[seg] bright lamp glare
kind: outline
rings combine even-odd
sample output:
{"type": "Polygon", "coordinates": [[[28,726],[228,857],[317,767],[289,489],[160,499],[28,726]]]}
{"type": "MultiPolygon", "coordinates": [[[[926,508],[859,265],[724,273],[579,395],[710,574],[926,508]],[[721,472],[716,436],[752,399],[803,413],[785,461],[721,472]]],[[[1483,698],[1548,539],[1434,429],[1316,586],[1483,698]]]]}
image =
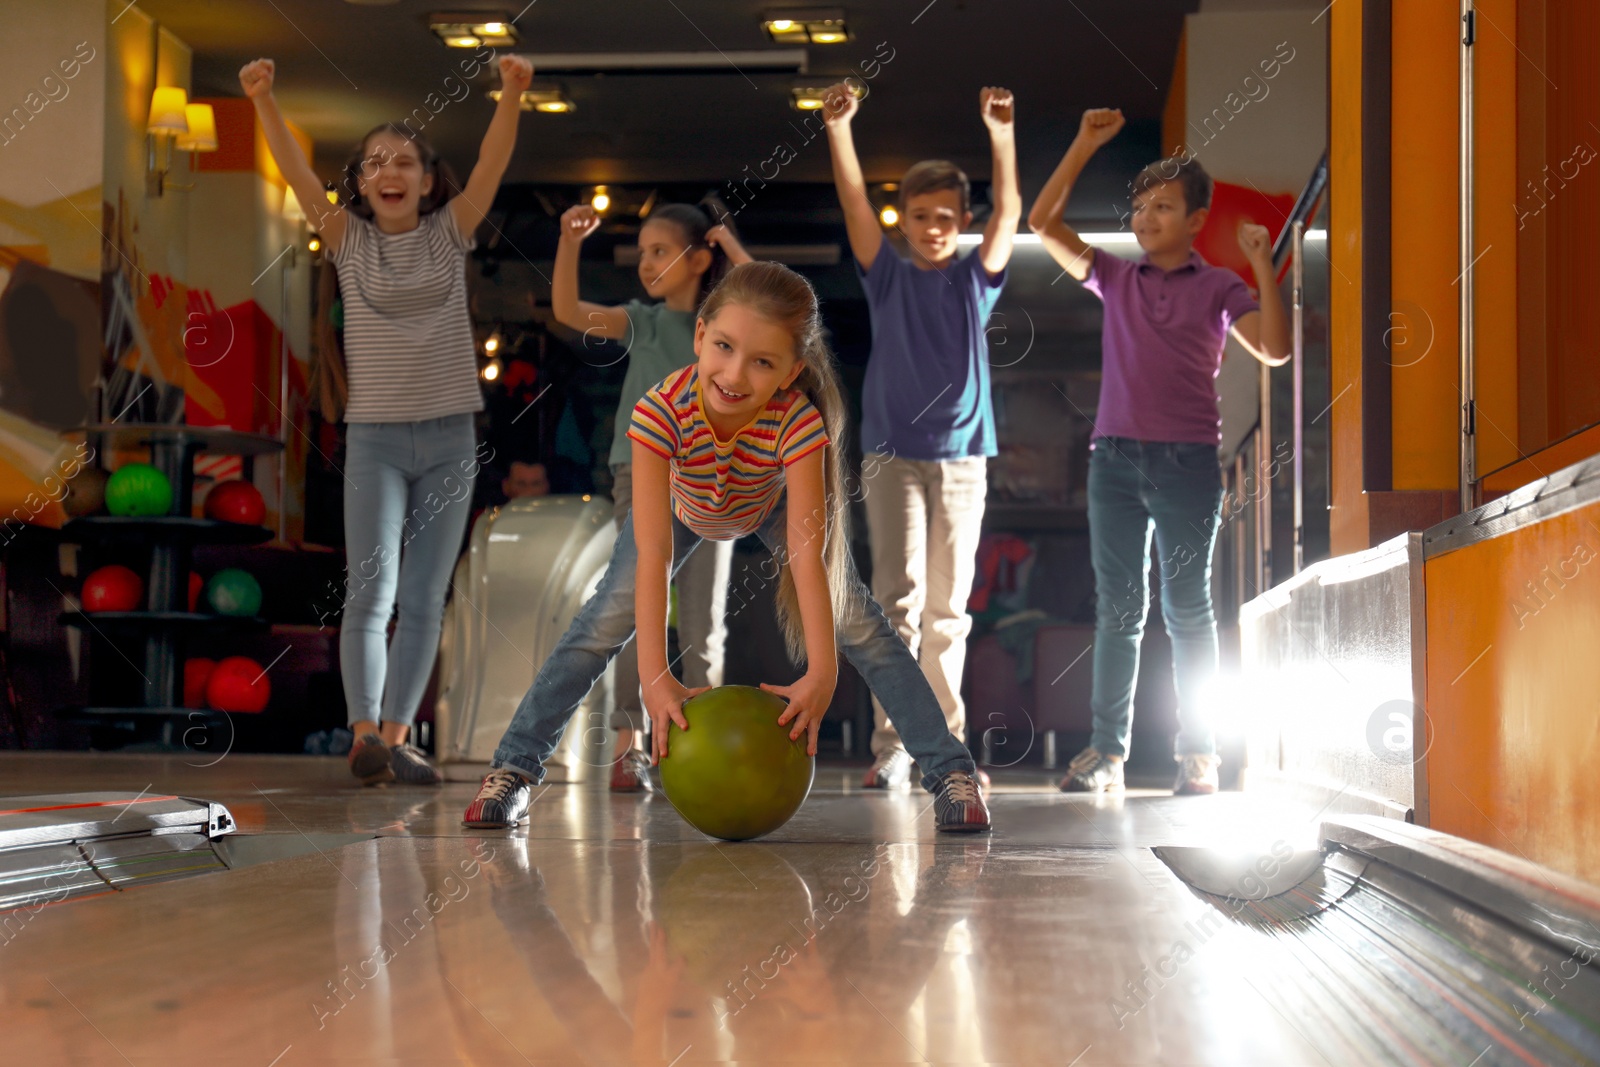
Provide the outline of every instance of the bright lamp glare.
{"type": "Polygon", "coordinates": [[[888,227],[893,227],[898,223],[899,219],[898,211],[892,206],[884,206],[880,212],[880,220],[883,226],[888,227]]]}
{"type": "Polygon", "coordinates": [[[608,194],[602,192],[598,192],[592,197],[591,205],[596,212],[603,212],[608,209],[611,203],[611,199],[608,194]]]}

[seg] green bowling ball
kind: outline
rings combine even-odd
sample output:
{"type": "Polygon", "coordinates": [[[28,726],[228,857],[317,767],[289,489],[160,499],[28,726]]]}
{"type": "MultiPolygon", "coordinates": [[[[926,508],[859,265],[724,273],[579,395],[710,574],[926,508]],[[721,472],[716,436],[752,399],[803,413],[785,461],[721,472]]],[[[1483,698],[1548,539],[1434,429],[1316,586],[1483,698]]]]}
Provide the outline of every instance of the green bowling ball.
{"type": "Polygon", "coordinates": [[[156,467],[143,463],[128,463],[117,469],[107,481],[104,493],[105,505],[113,516],[164,516],[170,511],[173,500],[173,490],[168,478],[156,467]]]}
{"type": "Polygon", "coordinates": [[[780,697],[752,686],[721,686],[692,698],[682,705],[689,731],[668,725],[667,757],[658,764],[664,794],[686,821],[707,835],[731,841],[747,840],[772,832],[788,821],[806,799],[814,777],[815,760],[806,754],[806,738],[790,741],[788,728],[776,724],[786,705],[780,697]]]}
{"type": "Polygon", "coordinates": [[[250,573],[240,568],[227,568],[216,573],[206,585],[205,591],[207,602],[217,614],[229,616],[255,616],[260,609],[263,595],[260,585],[250,573]]]}

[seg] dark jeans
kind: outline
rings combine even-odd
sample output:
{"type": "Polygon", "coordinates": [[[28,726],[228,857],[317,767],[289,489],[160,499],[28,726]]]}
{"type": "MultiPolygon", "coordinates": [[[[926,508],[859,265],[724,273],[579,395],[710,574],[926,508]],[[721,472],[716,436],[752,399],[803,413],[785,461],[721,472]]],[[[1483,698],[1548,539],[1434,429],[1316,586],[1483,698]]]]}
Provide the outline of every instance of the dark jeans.
{"type": "Polygon", "coordinates": [[[1091,454],[1088,489],[1091,550],[1097,589],[1096,637],[1093,655],[1093,747],[1107,755],[1128,755],[1140,645],[1148,611],[1151,534],[1158,550],[1162,615],[1171,640],[1178,709],[1177,756],[1216,752],[1208,704],[1218,661],[1218,638],[1210,591],[1211,559],[1219,525],[1223,486],[1215,446],[1102,437],[1097,439],[1091,454]]]}

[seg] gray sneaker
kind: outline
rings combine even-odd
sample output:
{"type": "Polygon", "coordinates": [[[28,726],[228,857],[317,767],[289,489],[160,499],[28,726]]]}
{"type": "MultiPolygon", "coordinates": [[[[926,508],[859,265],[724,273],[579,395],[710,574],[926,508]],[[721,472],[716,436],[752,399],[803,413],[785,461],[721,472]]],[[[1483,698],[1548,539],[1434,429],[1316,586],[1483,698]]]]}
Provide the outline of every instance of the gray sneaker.
{"type": "Polygon", "coordinates": [[[902,748],[895,747],[886,750],[877,757],[862,779],[862,787],[869,789],[904,790],[909,788],[912,761],[908,753],[902,748]]]}
{"type": "Polygon", "coordinates": [[[1061,792],[1121,792],[1124,788],[1124,760],[1120,757],[1108,756],[1091,747],[1080,752],[1068,766],[1066,775],[1059,784],[1061,792]]]}
{"type": "Polygon", "coordinates": [[[1219,788],[1219,756],[1208,754],[1191,754],[1179,757],[1179,769],[1174,787],[1174,795],[1207,795],[1216,793],[1219,788]]]}
{"type": "Polygon", "coordinates": [[[348,759],[351,772],[366,786],[377,785],[394,780],[395,776],[389,748],[376,732],[366,732],[356,737],[349,754],[348,759]]]}
{"type": "Polygon", "coordinates": [[[391,766],[396,780],[403,783],[417,785],[437,785],[442,783],[442,776],[419,749],[409,743],[403,742],[391,748],[392,759],[391,766]]]}

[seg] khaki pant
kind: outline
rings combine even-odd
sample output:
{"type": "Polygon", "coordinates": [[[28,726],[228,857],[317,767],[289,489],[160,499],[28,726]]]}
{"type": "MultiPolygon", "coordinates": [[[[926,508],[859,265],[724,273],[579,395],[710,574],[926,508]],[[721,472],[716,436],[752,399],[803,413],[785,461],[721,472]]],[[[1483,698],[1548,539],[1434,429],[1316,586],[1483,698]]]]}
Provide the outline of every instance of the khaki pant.
{"type": "MultiPolygon", "coordinates": [[[[726,639],[725,611],[734,541],[705,541],[688,557],[674,580],[678,591],[677,623],[683,682],[687,687],[720,686],[723,682],[726,639]]],[[[644,729],[644,719],[636,645],[631,638],[615,659],[613,728],[644,729]]],[[[619,528],[631,510],[632,494],[631,463],[612,466],[614,517],[619,528]]]]}
{"type": "MultiPolygon", "coordinates": [[[[986,462],[984,456],[942,461],[920,461],[869,453],[863,460],[863,482],[873,564],[872,593],[919,664],[939,702],[950,730],[958,739],[965,739],[965,710],[960,694],[967,640],[973,622],[966,609],[973,582],[987,489],[986,462]]],[[[875,757],[890,748],[904,746],[879,701],[874,699],[874,722],[871,749],[875,757]]]]}

